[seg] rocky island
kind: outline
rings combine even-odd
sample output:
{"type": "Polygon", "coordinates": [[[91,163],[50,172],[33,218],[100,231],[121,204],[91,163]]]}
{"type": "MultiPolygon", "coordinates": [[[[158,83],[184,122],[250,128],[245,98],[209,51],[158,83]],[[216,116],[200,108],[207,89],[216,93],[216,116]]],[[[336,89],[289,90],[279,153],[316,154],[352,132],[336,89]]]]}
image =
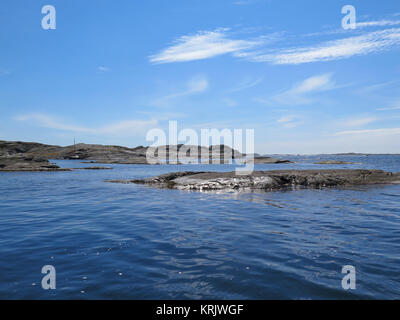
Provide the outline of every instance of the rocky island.
{"type": "Polygon", "coordinates": [[[143,184],[160,188],[169,188],[173,189],[202,191],[213,190],[264,190],[268,191],[300,187],[317,188],[327,187],[348,186],[368,185],[375,184],[400,184],[400,173],[393,173],[380,170],[344,170],[285,170],[263,171],[255,171],[249,175],[245,176],[240,176],[233,172],[184,172],[170,173],[145,179],[137,180],[110,180],[107,182],[122,183],[128,183],[143,184]]]}

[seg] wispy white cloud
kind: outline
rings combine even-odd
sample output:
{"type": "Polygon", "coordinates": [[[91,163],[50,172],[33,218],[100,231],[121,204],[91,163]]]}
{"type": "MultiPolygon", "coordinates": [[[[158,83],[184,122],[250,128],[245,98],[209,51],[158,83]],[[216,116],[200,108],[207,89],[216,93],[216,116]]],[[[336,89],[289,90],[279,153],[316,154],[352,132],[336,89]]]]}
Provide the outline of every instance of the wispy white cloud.
{"type": "Polygon", "coordinates": [[[224,104],[228,106],[229,107],[234,107],[238,105],[238,102],[230,98],[224,98],[223,100],[224,104]]]}
{"type": "Polygon", "coordinates": [[[236,92],[245,90],[256,86],[262,82],[263,80],[263,78],[252,79],[248,78],[246,79],[245,79],[241,82],[235,87],[227,91],[230,92],[236,92]]]}
{"type": "Polygon", "coordinates": [[[392,101],[392,102],[389,106],[378,108],[375,110],[380,111],[387,111],[396,110],[400,110],[400,98],[399,100],[395,101],[397,100],[392,101]]]}
{"type": "Polygon", "coordinates": [[[138,114],[142,114],[149,118],[153,119],[157,119],[159,121],[167,121],[171,119],[178,119],[185,118],[189,115],[188,114],[180,112],[160,112],[159,110],[157,111],[137,111],[138,114]]]}
{"type": "Polygon", "coordinates": [[[379,90],[390,86],[399,82],[399,80],[392,80],[390,81],[389,81],[377,83],[360,88],[355,91],[359,93],[362,94],[372,93],[379,90]]]}
{"type": "Polygon", "coordinates": [[[111,70],[110,68],[103,66],[99,66],[97,69],[98,71],[103,72],[110,72],[111,70]]]}
{"type": "Polygon", "coordinates": [[[221,29],[223,28],[212,31],[202,31],[195,34],[182,36],[175,41],[174,44],[157,54],[150,56],[150,62],[155,63],[162,63],[181,62],[205,59],[229,53],[234,54],[254,47],[260,44],[260,41],[254,40],[229,39],[227,34],[230,29],[221,29]]]}
{"type": "Polygon", "coordinates": [[[236,5],[250,5],[255,4],[261,2],[261,0],[239,0],[232,2],[236,5]]]}
{"type": "Polygon", "coordinates": [[[310,77],[296,84],[290,89],[272,97],[272,102],[283,104],[295,105],[302,104],[310,103],[312,101],[311,94],[319,92],[331,90],[336,88],[336,84],[332,79],[332,73],[323,74],[310,77]]]}
{"type": "Polygon", "coordinates": [[[400,106],[396,106],[392,107],[378,108],[375,110],[380,111],[385,111],[396,110],[400,110],[400,106]]]}
{"type": "Polygon", "coordinates": [[[123,135],[130,134],[136,135],[137,134],[141,134],[154,127],[158,125],[158,120],[154,119],[148,120],[128,120],[119,122],[104,126],[94,129],[94,132],[99,132],[103,134],[123,135]]]}
{"type": "Polygon", "coordinates": [[[279,124],[286,128],[293,128],[303,123],[304,122],[300,119],[303,117],[300,117],[292,115],[285,115],[287,116],[283,116],[277,120],[275,121],[279,124]]]}
{"type": "Polygon", "coordinates": [[[383,51],[391,48],[400,44],[400,28],[392,28],[368,33],[363,35],[351,37],[325,42],[315,46],[286,49],[272,53],[262,54],[256,52],[253,56],[249,56],[252,61],[259,62],[269,62],[275,64],[299,64],[323,61],[328,61],[347,58],[357,55],[361,55],[383,51]]]}
{"type": "Polygon", "coordinates": [[[189,81],[187,85],[187,91],[183,94],[191,94],[203,92],[207,89],[209,85],[208,80],[204,77],[197,77],[199,78],[194,78],[189,81]]]}
{"type": "Polygon", "coordinates": [[[167,105],[170,101],[176,98],[192,95],[201,93],[207,90],[209,86],[209,84],[207,78],[203,76],[196,76],[191,79],[186,83],[185,88],[180,91],[166,95],[157,99],[153,100],[152,104],[155,105],[159,106],[163,106],[167,105]]]}
{"type": "MultiPolygon", "coordinates": [[[[380,52],[388,50],[400,44],[400,28],[391,28],[365,33],[360,30],[369,27],[391,27],[400,25],[400,20],[379,20],[358,22],[357,27],[354,31],[363,34],[344,38],[327,41],[314,45],[289,48],[267,48],[265,44],[284,39],[282,32],[248,39],[233,39],[229,28],[220,28],[213,31],[202,31],[192,35],[184,35],[175,40],[173,44],[160,52],[149,57],[151,63],[162,63],[181,62],[205,59],[225,54],[231,54],[235,57],[255,62],[268,62],[274,64],[299,64],[324,61],[329,61],[348,58],[354,56],[380,52]]],[[[343,33],[343,29],[332,31],[322,32],[322,34],[328,33],[332,34],[343,33]]]]}
{"type": "Polygon", "coordinates": [[[13,119],[20,122],[28,122],[34,125],[47,128],[67,131],[84,132],[92,132],[92,129],[84,127],[74,125],[66,124],[60,119],[47,115],[39,113],[30,113],[32,114],[18,115],[13,119]]]}
{"type": "Polygon", "coordinates": [[[66,124],[65,121],[57,117],[39,113],[31,113],[33,114],[20,115],[15,117],[14,120],[31,124],[32,125],[45,128],[58,130],[82,133],[97,134],[122,135],[133,135],[140,134],[158,125],[158,119],[142,120],[126,120],[94,128],[70,124],[66,124]]]}
{"type": "Polygon", "coordinates": [[[345,120],[341,122],[342,127],[343,126],[350,127],[358,127],[366,125],[376,121],[378,119],[374,117],[362,117],[360,118],[354,118],[345,120]]]}
{"type": "Polygon", "coordinates": [[[341,131],[334,134],[336,135],[371,135],[375,136],[390,135],[400,135],[400,128],[381,128],[379,129],[375,129],[359,130],[355,130],[341,131]]]}
{"type": "MultiPolygon", "coordinates": [[[[302,37],[325,36],[330,35],[348,34],[351,33],[359,34],[365,31],[361,30],[368,28],[375,29],[386,27],[391,27],[400,25],[400,20],[377,20],[375,21],[361,21],[363,22],[356,21],[356,29],[350,29],[336,28],[336,27],[321,31],[313,32],[300,35],[302,37]]],[[[327,27],[329,26],[324,26],[327,27]]]]}
{"type": "Polygon", "coordinates": [[[290,122],[294,119],[293,118],[292,116],[284,116],[277,120],[278,123],[285,123],[290,122]]]}
{"type": "Polygon", "coordinates": [[[373,21],[357,22],[356,24],[356,28],[374,27],[378,27],[391,26],[400,25],[400,21],[398,20],[379,20],[377,21],[373,21]]]}
{"type": "Polygon", "coordinates": [[[306,79],[294,87],[289,91],[292,94],[301,94],[318,91],[325,91],[333,88],[334,87],[334,83],[331,78],[332,78],[332,74],[330,73],[326,73],[328,74],[323,74],[311,77],[306,79]]]}

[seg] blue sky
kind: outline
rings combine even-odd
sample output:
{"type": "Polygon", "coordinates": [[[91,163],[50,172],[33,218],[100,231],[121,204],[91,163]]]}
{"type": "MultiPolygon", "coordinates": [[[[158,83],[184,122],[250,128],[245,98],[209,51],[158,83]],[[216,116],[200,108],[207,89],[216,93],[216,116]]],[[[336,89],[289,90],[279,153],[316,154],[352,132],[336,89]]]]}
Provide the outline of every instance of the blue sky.
{"type": "Polygon", "coordinates": [[[168,127],[168,120],[177,120],[179,129],[190,128],[255,128],[255,151],[262,153],[324,153],[345,152],[400,153],[400,0],[329,1],[259,0],[202,0],[146,1],[74,0],[18,1],[4,0],[0,6],[0,139],[30,141],[70,146],[75,138],[80,142],[132,146],[149,144],[145,139],[148,129],[168,127]],[[353,30],[344,30],[341,25],[343,4],[356,7],[357,27],[353,30]],[[56,8],[56,30],[43,30],[41,7],[50,4],[56,8]]]}

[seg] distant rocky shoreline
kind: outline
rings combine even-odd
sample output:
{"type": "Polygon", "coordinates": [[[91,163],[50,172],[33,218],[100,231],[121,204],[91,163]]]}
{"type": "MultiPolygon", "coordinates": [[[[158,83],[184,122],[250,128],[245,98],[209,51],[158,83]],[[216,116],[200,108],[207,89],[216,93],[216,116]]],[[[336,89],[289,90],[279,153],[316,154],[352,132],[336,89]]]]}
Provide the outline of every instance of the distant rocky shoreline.
{"type": "MultiPolygon", "coordinates": [[[[56,165],[48,163],[48,159],[61,160],[86,160],[82,163],[111,164],[182,164],[190,163],[213,164],[227,164],[236,161],[243,164],[248,161],[245,155],[236,150],[224,145],[218,145],[209,147],[181,145],[173,146],[147,147],[140,146],[133,148],[118,146],[114,146],[87,144],[78,144],[65,147],[29,142],[0,141],[0,171],[58,171],[63,170],[56,165]],[[153,157],[147,157],[148,151],[153,155],[153,157]],[[180,157],[184,154],[183,161],[180,157]]],[[[256,156],[253,161],[256,163],[264,163],[268,164],[281,163],[290,163],[289,160],[271,158],[267,157],[256,156]]]]}
{"type": "Polygon", "coordinates": [[[263,171],[255,171],[249,175],[245,176],[239,176],[234,172],[182,172],[170,173],[145,179],[123,180],[110,180],[106,182],[121,183],[131,183],[148,185],[153,187],[186,190],[204,191],[213,190],[262,190],[269,191],[300,187],[316,188],[346,186],[372,185],[375,184],[400,184],[400,173],[393,173],[380,170],[355,170],[343,169],[341,170],[285,170],[263,171]]]}
{"type": "MultiPolygon", "coordinates": [[[[63,147],[32,142],[4,141],[0,140],[0,171],[67,171],[71,169],[63,169],[56,165],[49,162],[49,159],[58,160],[82,160],[81,163],[100,164],[138,164],[142,165],[157,164],[186,164],[190,163],[207,164],[228,164],[232,163],[241,164],[289,164],[294,162],[283,158],[280,154],[277,158],[268,156],[262,156],[258,154],[254,154],[247,156],[225,145],[218,145],[209,147],[181,145],[172,146],[148,147],[140,146],[133,148],[109,145],[79,144],[63,147]],[[153,157],[147,157],[149,150],[153,157]],[[183,153],[185,159],[180,158],[183,153]]],[[[317,164],[336,165],[353,164],[352,162],[336,160],[325,160],[314,163],[317,164]]],[[[90,170],[111,169],[106,167],[87,167],[75,169],[92,169],[90,170]]],[[[350,153],[342,155],[356,155],[350,153]]]]}

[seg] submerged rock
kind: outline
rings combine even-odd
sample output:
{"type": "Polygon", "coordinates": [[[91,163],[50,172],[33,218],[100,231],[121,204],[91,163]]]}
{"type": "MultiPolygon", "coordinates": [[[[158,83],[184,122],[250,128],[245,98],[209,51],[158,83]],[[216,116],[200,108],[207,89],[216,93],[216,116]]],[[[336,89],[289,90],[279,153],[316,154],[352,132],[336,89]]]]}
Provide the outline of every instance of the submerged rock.
{"type": "Polygon", "coordinates": [[[370,184],[389,184],[400,183],[400,173],[393,173],[380,170],[277,170],[275,171],[255,171],[250,175],[242,176],[238,175],[234,172],[182,172],[170,173],[150,178],[139,180],[111,180],[107,182],[122,183],[129,183],[144,184],[156,187],[177,189],[184,190],[195,190],[199,191],[214,190],[243,190],[247,189],[270,190],[276,190],[297,187],[319,188],[324,187],[367,185],[370,184]]]}

